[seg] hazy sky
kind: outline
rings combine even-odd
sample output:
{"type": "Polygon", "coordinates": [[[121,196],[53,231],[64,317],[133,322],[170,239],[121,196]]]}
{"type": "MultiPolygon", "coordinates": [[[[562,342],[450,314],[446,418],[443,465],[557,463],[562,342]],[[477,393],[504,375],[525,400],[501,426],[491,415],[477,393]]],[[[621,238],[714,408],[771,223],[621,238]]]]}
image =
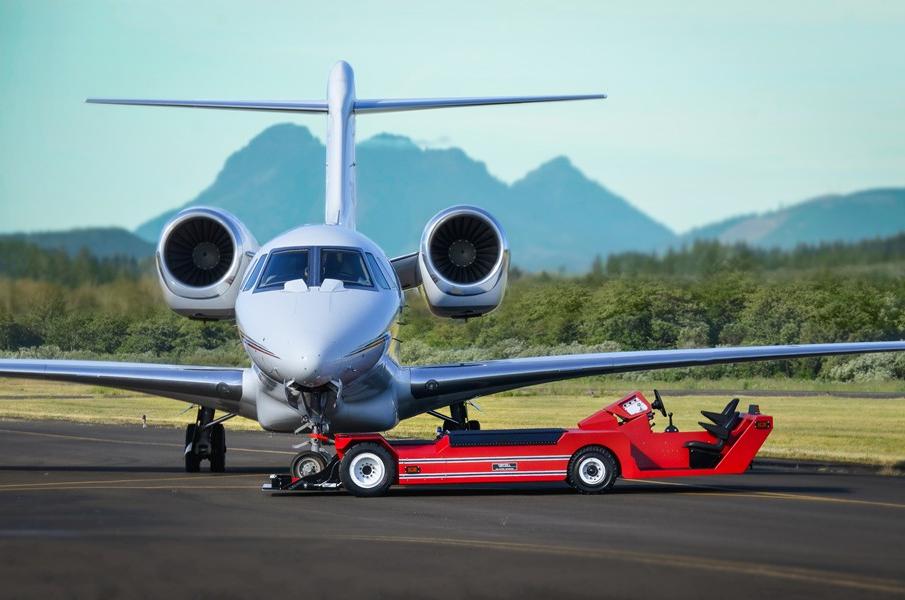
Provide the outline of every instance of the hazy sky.
{"type": "MultiPolygon", "coordinates": [[[[87,96],[253,99],[322,98],[330,65],[343,58],[355,67],[359,97],[385,97],[608,92],[605,102],[452,110],[359,117],[359,140],[384,130],[407,135],[424,145],[455,145],[487,164],[492,173],[509,182],[556,155],[566,154],[581,170],[665,224],[679,231],[740,212],[762,211],[821,194],[905,184],[905,2],[524,2],[197,2],[67,2],[0,0],[0,230],[41,230],[112,224],[132,227],[164,210],[188,201],[212,181],[227,156],[268,125],[288,120],[282,115],[84,105],[87,96]]],[[[323,117],[293,118],[323,137],[323,117]]]]}

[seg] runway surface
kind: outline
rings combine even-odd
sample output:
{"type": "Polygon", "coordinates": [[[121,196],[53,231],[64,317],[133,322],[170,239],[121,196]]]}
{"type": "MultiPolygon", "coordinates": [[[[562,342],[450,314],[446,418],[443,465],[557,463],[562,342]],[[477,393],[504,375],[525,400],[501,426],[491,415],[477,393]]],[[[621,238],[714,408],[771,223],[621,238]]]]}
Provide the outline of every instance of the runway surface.
{"type": "Polygon", "coordinates": [[[286,470],[294,438],[247,432],[228,432],[227,474],[187,474],[181,471],[181,430],[4,421],[0,428],[0,597],[173,597],[228,598],[324,595],[366,598],[426,597],[511,598],[806,598],[905,597],[905,478],[758,467],[741,476],[649,482],[621,481],[605,496],[581,496],[564,487],[394,489],[388,497],[362,500],[339,492],[268,496],[258,490],[267,473],[286,470]]]}

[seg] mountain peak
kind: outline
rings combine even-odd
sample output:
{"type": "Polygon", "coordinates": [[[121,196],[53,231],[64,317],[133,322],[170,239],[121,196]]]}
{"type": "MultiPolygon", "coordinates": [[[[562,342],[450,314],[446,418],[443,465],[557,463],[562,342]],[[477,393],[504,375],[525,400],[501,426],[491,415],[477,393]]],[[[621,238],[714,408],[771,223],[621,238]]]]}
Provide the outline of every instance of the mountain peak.
{"type": "Polygon", "coordinates": [[[569,158],[564,155],[559,155],[542,164],[538,168],[538,170],[543,169],[558,169],[577,170],[569,158]]]}
{"type": "Polygon", "coordinates": [[[365,146],[394,149],[399,150],[419,150],[419,147],[409,138],[405,136],[382,132],[360,143],[360,145],[365,146]]]}
{"type": "Polygon", "coordinates": [[[565,156],[561,155],[543,163],[529,172],[519,181],[514,185],[525,184],[533,185],[539,182],[554,183],[560,186],[567,185],[599,185],[590,180],[565,156]]]}
{"type": "Polygon", "coordinates": [[[249,145],[265,142],[278,142],[289,141],[294,143],[311,141],[316,139],[308,128],[304,126],[291,123],[279,123],[266,128],[250,140],[249,145]]]}

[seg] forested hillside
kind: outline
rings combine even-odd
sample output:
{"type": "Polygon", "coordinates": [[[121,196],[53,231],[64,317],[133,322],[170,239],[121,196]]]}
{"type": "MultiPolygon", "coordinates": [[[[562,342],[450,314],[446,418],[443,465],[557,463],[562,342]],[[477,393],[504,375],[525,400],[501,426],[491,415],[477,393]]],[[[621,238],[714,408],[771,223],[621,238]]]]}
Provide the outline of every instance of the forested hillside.
{"type": "MultiPolygon", "coordinates": [[[[905,235],[856,244],[803,247],[790,252],[768,251],[704,242],[659,257],[631,254],[597,261],[591,273],[573,277],[513,272],[512,283],[502,307],[491,315],[465,322],[442,320],[430,315],[418,293],[410,293],[399,332],[399,354],[404,362],[440,362],[589,351],[899,339],[905,338],[905,235]]],[[[246,364],[233,323],[197,323],[175,316],[162,304],[151,264],[119,259],[97,259],[83,254],[72,258],[61,252],[43,250],[20,241],[6,241],[0,248],[0,349],[7,355],[189,362],[203,364],[246,364]]],[[[667,377],[699,377],[771,375],[836,379],[905,378],[905,357],[901,354],[763,363],[670,372],[667,377]]]]}

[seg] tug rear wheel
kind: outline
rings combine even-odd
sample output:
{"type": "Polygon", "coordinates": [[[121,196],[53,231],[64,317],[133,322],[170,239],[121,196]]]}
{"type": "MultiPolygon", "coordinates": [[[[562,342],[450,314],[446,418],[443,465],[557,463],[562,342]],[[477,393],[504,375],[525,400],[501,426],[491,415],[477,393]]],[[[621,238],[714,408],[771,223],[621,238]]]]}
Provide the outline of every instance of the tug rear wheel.
{"type": "Polygon", "coordinates": [[[313,451],[304,451],[297,454],[293,459],[290,466],[290,475],[295,478],[301,478],[318,473],[326,467],[328,460],[323,454],[313,451]]]}
{"type": "Polygon", "coordinates": [[[587,494],[598,494],[608,491],[614,484],[618,474],[618,464],[610,451],[601,447],[589,447],[578,451],[571,459],[569,464],[567,482],[580,493],[587,494]]]}
{"type": "Polygon", "coordinates": [[[396,480],[396,461],[387,449],[381,445],[374,443],[367,442],[354,445],[344,456],[340,466],[340,478],[345,489],[354,495],[362,497],[370,497],[383,495],[396,480]]]}

